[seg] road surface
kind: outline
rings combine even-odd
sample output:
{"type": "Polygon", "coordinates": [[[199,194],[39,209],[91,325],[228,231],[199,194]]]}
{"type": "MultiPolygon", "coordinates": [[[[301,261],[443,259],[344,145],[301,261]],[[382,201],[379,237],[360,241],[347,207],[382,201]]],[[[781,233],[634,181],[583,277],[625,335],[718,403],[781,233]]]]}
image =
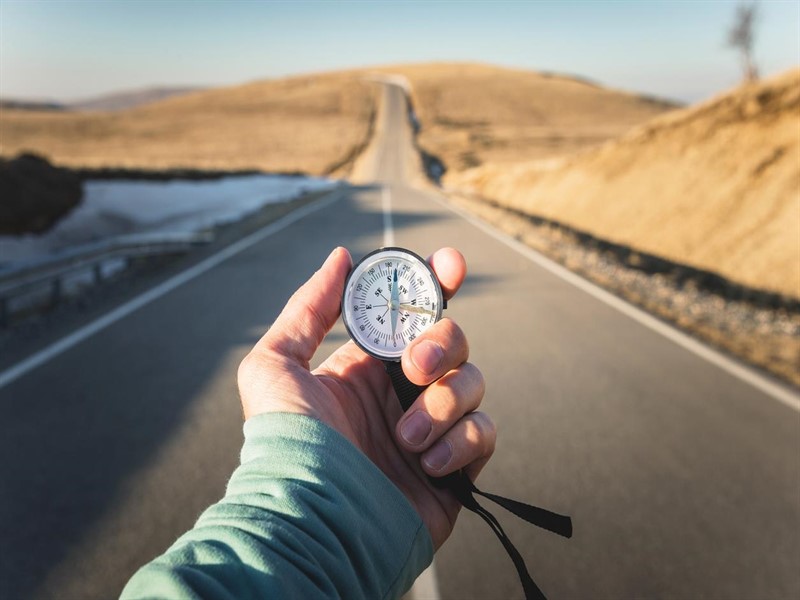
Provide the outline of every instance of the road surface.
{"type": "MultiPolygon", "coordinates": [[[[538,265],[500,237],[472,224],[432,194],[409,187],[415,165],[402,92],[387,85],[376,139],[359,169],[372,175],[373,183],[343,189],[294,220],[275,227],[165,287],[135,310],[123,310],[96,332],[20,372],[0,389],[0,598],[109,598],[115,596],[136,568],[165,549],[223,491],[241,444],[241,418],[235,385],[236,366],[290,296],[336,245],[346,245],[357,258],[391,239],[424,255],[445,244],[460,248],[468,260],[469,278],[447,312],[463,326],[471,342],[471,357],[488,379],[484,406],[499,426],[496,456],[480,479],[481,488],[573,515],[576,536],[566,541],[496,511],[543,589],[551,598],[623,597],[800,598],[800,412],[538,265]]],[[[450,541],[435,558],[436,584],[440,598],[520,598],[521,592],[512,563],[480,519],[465,510],[450,541]]],[[[324,341],[320,357],[347,339],[340,323],[324,341]]]]}

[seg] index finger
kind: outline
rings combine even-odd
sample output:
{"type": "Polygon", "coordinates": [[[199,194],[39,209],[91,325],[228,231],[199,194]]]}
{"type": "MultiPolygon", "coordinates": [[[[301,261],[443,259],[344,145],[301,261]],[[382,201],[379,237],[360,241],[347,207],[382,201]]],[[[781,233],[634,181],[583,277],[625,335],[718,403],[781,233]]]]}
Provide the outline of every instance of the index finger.
{"type": "Polygon", "coordinates": [[[427,261],[433,269],[440,283],[445,300],[451,299],[456,293],[461,286],[466,276],[467,269],[465,259],[461,253],[453,248],[447,247],[438,250],[429,257],[427,261]]]}

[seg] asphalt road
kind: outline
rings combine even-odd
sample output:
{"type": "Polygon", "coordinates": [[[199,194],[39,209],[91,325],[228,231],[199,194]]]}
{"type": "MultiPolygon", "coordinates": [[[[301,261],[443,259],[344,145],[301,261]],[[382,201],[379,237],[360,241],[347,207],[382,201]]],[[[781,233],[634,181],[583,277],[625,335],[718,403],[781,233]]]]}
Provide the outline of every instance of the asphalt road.
{"type": "MultiPolygon", "coordinates": [[[[558,277],[449,209],[432,194],[408,187],[413,165],[402,93],[389,86],[371,161],[376,184],[345,188],[325,204],[111,324],[0,389],[0,598],[111,598],[137,567],[162,551],[222,494],[243,438],[234,377],[239,361],[271,322],[291,293],[312,273],[335,245],[346,245],[356,257],[384,244],[386,200],[390,200],[394,241],[425,255],[446,244],[458,247],[468,259],[469,279],[448,310],[470,337],[471,357],[488,379],[484,406],[499,426],[497,454],[480,479],[482,488],[573,515],[576,536],[568,541],[521,523],[496,509],[541,587],[551,598],[795,598],[800,597],[800,413],[558,277]]],[[[435,558],[441,598],[517,598],[522,596],[513,566],[496,539],[477,517],[464,512],[451,539],[435,558]]],[[[340,323],[324,342],[320,357],[347,339],[340,323]]]]}

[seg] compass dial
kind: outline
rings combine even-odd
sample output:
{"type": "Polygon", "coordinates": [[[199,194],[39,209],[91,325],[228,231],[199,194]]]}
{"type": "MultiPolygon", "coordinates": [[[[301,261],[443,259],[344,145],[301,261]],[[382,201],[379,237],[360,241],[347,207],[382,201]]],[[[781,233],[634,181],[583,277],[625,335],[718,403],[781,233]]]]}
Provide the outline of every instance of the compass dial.
{"type": "Polygon", "coordinates": [[[345,285],[342,303],[342,314],[345,325],[352,339],[367,353],[382,360],[398,360],[406,346],[441,317],[443,300],[441,288],[435,275],[429,266],[421,257],[406,249],[391,247],[374,251],[362,259],[352,270],[345,285]]]}

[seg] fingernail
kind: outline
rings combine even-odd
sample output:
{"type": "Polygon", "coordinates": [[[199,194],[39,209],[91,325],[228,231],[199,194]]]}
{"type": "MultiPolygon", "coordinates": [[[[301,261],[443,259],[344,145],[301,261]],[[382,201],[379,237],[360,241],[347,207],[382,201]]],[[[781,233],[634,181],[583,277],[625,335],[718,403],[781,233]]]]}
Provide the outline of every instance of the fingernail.
{"type": "Polygon", "coordinates": [[[452,446],[448,440],[441,440],[426,453],[423,459],[427,466],[433,470],[439,471],[448,464],[452,457],[452,446]]]}
{"type": "Polygon", "coordinates": [[[401,426],[400,433],[404,440],[409,444],[415,446],[422,444],[426,440],[432,429],[432,424],[429,415],[423,411],[416,411],[409,416],[401,426]]]}
{"type": "Polygon", "coordinates": [[[411,358],[415,366],[422,372],[426,374],[433,374],[443,361],[444,353],[441,347],[438,343],[428,340],[421,342],[412,349],[411,358]]]}

